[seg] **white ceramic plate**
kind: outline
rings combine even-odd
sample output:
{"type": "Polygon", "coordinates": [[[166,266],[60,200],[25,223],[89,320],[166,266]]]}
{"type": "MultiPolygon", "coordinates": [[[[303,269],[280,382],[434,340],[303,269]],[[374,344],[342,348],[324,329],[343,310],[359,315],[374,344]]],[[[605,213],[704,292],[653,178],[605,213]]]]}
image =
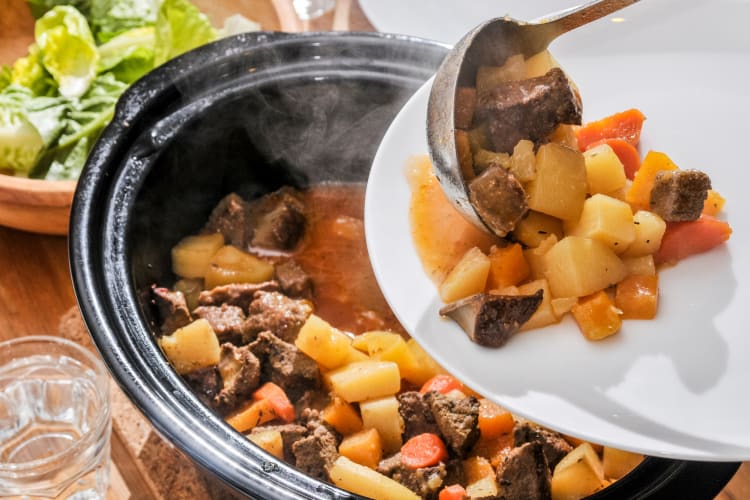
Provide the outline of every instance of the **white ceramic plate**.
{"type": "Polygon", "coordinates": [[[704,3],[675,0],[647,0],[622,11],[619,23],[607,18],[569,34],[552,46],[552,51],[579,86],[584,100],[584,119],[593,119],[636,106],[647,115],[640,148],[664,151],[683,168],[701,168],[711,176],[714,187],[728,199],[723,215],[735,230],[729,243],[708,253],[691,257],[660,273],[661,298],[655,321],[625,321],[621,333],[598,343],[585,341],[570,318],[557,325],[517,335],[502,349],[486,349],[471,342],[455,323],[438,318],[440,303],[435,287],[424,273],[411,241],[408,213],[410,193],[402,171],[409,155],[426,154],[425,121],[429,81],[398,114],[383,140],[373,164],[366,195],[365,222],[368,247],[379,284],[404,327],[438,361],[474,389],[523,416],[560,431],[605,444],[657,456],[699,460],[750,460],[750,195],[750,175],[743,147],[747,142],[750,95],[746,88],[750,72],[750,34],[742,25],[750,16],[750,3],[727,0],[704,3]]]}

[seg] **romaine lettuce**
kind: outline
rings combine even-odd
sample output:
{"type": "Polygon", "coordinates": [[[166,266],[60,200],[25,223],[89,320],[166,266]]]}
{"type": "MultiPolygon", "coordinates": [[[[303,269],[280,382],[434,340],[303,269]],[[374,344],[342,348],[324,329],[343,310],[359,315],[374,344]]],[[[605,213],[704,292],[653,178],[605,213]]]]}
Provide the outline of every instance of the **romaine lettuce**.
{"type": "Polygon", "coordinates": [[[153,26],[133,29],[119,35],[99,47],[100,59],[98,72],[110,72],[119,80],[126,83],[132,83],[154,67],[154,52],[155,34],[153,26]]]}
{"type": "Polygon", "coordinates": [[[133,29],[153,25],[156,20],[156,10],[159,3],[153,0],[93,0],[91,7],[91,13],[89,17],[90,24],[98,43],[105,43],[120,34],[133,29]]]}
{"type": "Polygon", "coordinates": [[[163,0],[158,13],[156,24],[155,65],[160,65],[170,59],[199,46],[217,39],[217,34],[206,15],[187,0],[163,0]]]}
{"type": "Polygon", "coordinates": [[[24,100],[31,97],[31,92],[21,87],[9,86],[0,93],[0,168],[7,168],[22,172],[28,172],[35,164],[44,146],[43,140],[41,135],[28,118],[23,105],[24,100]]]}

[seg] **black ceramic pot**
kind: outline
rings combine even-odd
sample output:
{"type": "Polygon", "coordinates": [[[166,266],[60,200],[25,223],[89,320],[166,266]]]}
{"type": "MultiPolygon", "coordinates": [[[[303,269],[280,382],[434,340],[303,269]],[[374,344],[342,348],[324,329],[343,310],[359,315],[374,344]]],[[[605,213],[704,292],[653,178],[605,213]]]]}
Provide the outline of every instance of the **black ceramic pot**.
{"type": "MultiPolygon", "coordinates": [[[[70,236],[70,257],[75,289],[82,314],[100,352],[117,382],[159,431],[195,461],[241,493],[258,498],[351,498],[350,494],[306,476],[260,450],[202,405],[170,367],[154,341],[154,315],[147,298],[150,284],[172,282],[169,249],[182,237],[198,230],[217,200],[232,190],[250,198],[289,183],[300,187],[327,180],[365,182],[375,151],[389,123],[406,100],[436,69],[447,49],[442,45],[412,38],[378,34],[335,33],[294,35],[260,33],[235,36],[199,49],[170,62],[135,84],[121,99],[114,118],[97,143],[79,181],[72,212],[70,236]]],[[[648,458],[637,470],[595,498],[711,498],[730,479],[739,464],[707,464],[648,458]]]]}

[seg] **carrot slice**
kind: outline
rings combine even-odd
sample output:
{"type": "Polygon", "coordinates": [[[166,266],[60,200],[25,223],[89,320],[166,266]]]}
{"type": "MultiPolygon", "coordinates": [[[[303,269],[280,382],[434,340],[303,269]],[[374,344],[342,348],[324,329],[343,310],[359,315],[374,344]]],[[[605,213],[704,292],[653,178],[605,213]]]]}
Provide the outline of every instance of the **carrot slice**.
{"type": "Polygon", "coordinates": [[[458,484],[452,484],[454,485],[447,486],[442,489],[439,494],[438,500],[462,500],[467,498],[466,491],[462,485],[458,484]]]}
{"type": "Polygon", "coordinates": [[[583,151],[587,150],[591,143],[604,139],[617,138],[623,139],[632,145],[637,146],[640,138],[640,134],[645,117],[642,112],[636,109],[631,109],[611,115],[600,120],[589,123],[577,130],[577,137],[579,148],[583,151]]]}
{"type": "Polygon", "coordinates": [[[463,384],[453,377],[446,374],[439,374],[426,381],[420,390],[420,393],[424,394],[431,391],[439,392],[442,394],[446,394],[453,390],[464,390],[463,384]]]}
{"type": "Polygon", "coordinates": [[[691,255],[705,252],[727,241],[732,233],[732,229],[727,222],[719,220],[709,215],[704,214],[694,221],[668,223],[659,249],[654,255],[654,260],[656,264],[677,262],[691,255]]]}
{"type": "Polygon", "coordinates": [[[401,463],[406,467],[414,469],[433,466],[446,459],[448,456],[447,450],[442,440],[437,434],[431,433],[424,433],[413,437],[404,444],[401,449],[401,463]]]}
{"type": "Polygon", "coordinates": [[[277,416],[286,422],[292,422],[295,418],[295,411],[293,406],[282,388],[272,382],[268,382],[253,392],[253,399],[257,401],[262,400],[268,400],[277,416]]]}
{"type": "Polygon", "coordinates": [[[628,179],[633,180],[635,174],[639,169],[641,165],[641,160],[640,155],[636,147],[624,139],[618,138],[607,138],[592,143],[587,146],[586,150],[593,148],[602,144],[606,144],[611,147],[624,167],[625,173],[628,179]]]}

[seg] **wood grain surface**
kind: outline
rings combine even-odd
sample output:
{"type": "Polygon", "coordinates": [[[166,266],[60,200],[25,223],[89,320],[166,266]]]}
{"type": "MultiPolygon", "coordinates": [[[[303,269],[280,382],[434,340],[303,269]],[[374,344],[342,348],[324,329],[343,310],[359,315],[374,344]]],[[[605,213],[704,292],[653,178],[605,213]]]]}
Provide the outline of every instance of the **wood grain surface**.
{"type": "MultiPolygon", "coordinates": [[[[36,334],[60,334],[85,344],[90,341],[75,307],[75,298],[68,267],[67,242],[65,237],[34,234],[0,227],[0,340],[36,334]]],[[[111,454],[113,465],[108,500],[178,498],[175,494],[182,487],[180,497],[198,500],[205,498],[227,498],[234,496],[212,478],[204,476],[189,460],[158,436],[136,408],[115,388],[113,392],[114,429],[111,454]]],[[[0,64],[12,62],[32,42],[33,24],[24,0],[0,0],[0,64]]],[[[296,26],[298,21],[277,15],[278,3],[289,0],[238,0],[234,2],[216,2],[209,0],[198,0],[198,5],[212,11],[213,22],[239,10],[260,22],[264,28],[274,30],[284,26],[296,26]]],[[[343,29],[372,32],[373,28],[363,14],[356,0],[339,0],[338,9],[302,27],[310,30],[343,29]]],[[[722,500],[750,499],[750,462],[743,464],[733,479],[716,499],[722,500]]]]}

